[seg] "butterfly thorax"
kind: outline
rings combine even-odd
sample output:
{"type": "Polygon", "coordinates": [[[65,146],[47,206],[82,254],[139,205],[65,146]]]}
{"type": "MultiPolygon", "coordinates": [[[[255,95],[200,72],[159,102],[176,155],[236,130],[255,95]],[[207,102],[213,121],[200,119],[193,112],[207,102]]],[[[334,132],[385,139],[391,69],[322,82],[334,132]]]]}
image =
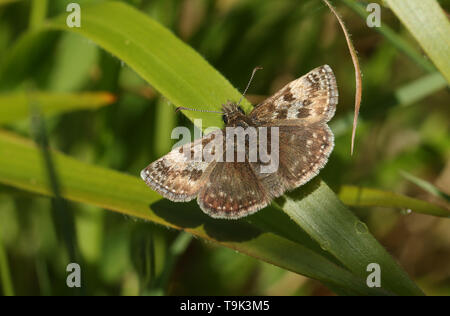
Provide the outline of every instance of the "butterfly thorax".
{"type": "Polygon", "coordinates": [[[222,106],[224,114],[222,115],[223,120],[227,127],[236,127],[240,126],[246,128],[244,127],[254,126],[254,123],[252,119],[246,115],[242,108],[235,103],[229,102],[227,103],[222,106]]]}

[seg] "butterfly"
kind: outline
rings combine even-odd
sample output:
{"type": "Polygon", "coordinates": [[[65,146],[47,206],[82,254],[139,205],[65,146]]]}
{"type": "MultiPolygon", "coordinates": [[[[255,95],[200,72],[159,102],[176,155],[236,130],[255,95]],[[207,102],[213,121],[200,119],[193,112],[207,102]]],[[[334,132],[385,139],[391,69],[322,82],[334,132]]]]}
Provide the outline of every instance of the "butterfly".
{"type": "MultiPolygon", "coordinates": [[[[235,103],[223,104],[223,119],[227,127],[219,132],[223,137],[217,137],[218,133],[211,133],[197,140],[174,149],[142,170],[141,176],[148,186],[169,200],[177,202],[186,202],[196,198],[202,211],[214,218],[237,219],[250,215],[267,206],[275,198],[306,183],[318,174],[327,162],[334,145],[334,136],[327,123],[334,115],[338,99],[338,91],[335,77],[331,68],[327,64],[314,69],[305,75],[289,83],[273,95],[255,107],[248,115],[235,103]],[[278,168],[270,173],[261,172],[265,162],[259,161],[251,161],[246,153],[244,161],[235,161],[217,160],[209,161],[194,159],[187,152],[193,153],[207,146],[223,149],[223,157],[230,150],[236,151],[236,147],[225,147],[225,132],[226,128],[235,126],[252,127],[276,127],[278,132],[278,168]]],[[[249,140],[245,139],[247,149],[249,140]]],[[[234,152],[231,156],[238,154],[234,152]]]]}

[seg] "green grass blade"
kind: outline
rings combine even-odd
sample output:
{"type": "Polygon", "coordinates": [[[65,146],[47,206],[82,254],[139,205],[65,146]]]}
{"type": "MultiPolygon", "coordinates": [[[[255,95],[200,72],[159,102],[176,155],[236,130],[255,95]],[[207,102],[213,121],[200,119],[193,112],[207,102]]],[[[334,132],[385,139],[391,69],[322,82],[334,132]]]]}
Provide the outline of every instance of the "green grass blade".
{"type": "Polygon", "coordinates": [[[39,147],[45,170],[52,194],[52,205],[51,210],[55,225],[55,229],[59,238],[63,241],[71,262],[80,262],[80,258],[77,254],[78,250],[76,239],[76,232],[73,213],[67,206],[66,202],[61,196],[61,190],[58,175],[55,169],[46,131],[44,120],[43,121],[38,108],[39,104],[34,103],[30,105],[33,113],[32,116],[32,129],[34,138],[39,147]]]}
{"type": "Polygon", "coordinates": [[[444,12],[440,7],[437,1],[433,0],[410,0],[406,1],[392,0],[386,0],[386,2],[392,10],[415,38],[445,78],[450,84],[450,22],[444,12]]]}
{"type": "Polygon", "coordinates": [[[155,152],[158,157],[163,155],[170,151],[174,142],[168,141],[171,137],[171,132],[176,126],[176,117],[174,114],[174,110],[167,106],[167,101],[161,98],[157,102],[156,106],[155,121],[155,128],[158,132],[154,134],[154,144],[155,152]]]}
{"type": "Polygon", "coordinates": [[[0,60],[0,90],[10,90],[25,79],[32,77],[36,70],[41,66],[40,62],[52,47],[55,42],[56,35],[48,32],[36,31],[30,31],[23,34],[5,54],[0,60]]]}
{"type": "Polygon", "coordinates": [[[14,291],[12,283],[11,277],[8,260],[7,256],[2,239],[2,233],[0,230],[0,278],[2,286],[3,294],[6,296],[14,296],[14,291]]]}
{"type": "MultiPolygon", "coordinates": [[[[48,22],[47,27],[52,29],[73,31],[85,36],[116,56],[132,68],[143,78],[160,92],[176,106],[205,109],[217,109],[228,100],[239,100],[240,94],[231,84],[212,67],[195,51],[180,40],[171,32],[158,23],[133,8],[122,3],[112,1],[98,5],[83,6],[83,27],[68,29],[65,22],[66,14],[48,22]],[[116,16],[121,16],[120,21],[114,21],[116,16]]],[[[204,123],[210,126],[219,126],[223,125],[220,115],[186,111],[185,115],[191,119],[202,118],[204,123]]],[[[244,106],[249,107],[249,103],[244,100],[244,106]]]]}
{"type": "MultiPolygon", "coordinates": [[[[183,230],[207,240],[212,241],[262,260],[284,268],[319,280],[334,287],[344,289],[352,294],[371,295],[390,294],[385,290],[368,288],[365,284],[365,278],[355,276],[350,272],[313,251],[297,243],[270,232],[263,232],[256,226],[244,221],[215,220],[202,213],[195,203],[184,204],[184,208],[174,207],[173,203],[161,199],[159,195],[148,189],[141,179],[114,171],[82,163],[64,155],[53,151],[52,155],[61,183],[62,196],[70,200],[90,204],[147,220],[170,227],[183,230]]],[[[52,192],[38,148],[32,142],[9,133],[0,132],[0,182],[40,194],[51,196],[52,192]]]]}
{"type": "Polygon", "coordinates": [[[22,0],[0,0],[0,6],[16,2],[20,1],[22,0]]]}
{"type": "Polygon", "coordinates": [[[446,87],[447,83],[444,77],[438,72],[434,72],[427,75],[416,80],[401,87],[395,91],[395,96],[398,103],[402,106],[407,106],[413,104],[434,93],[446,87]]]}
{"type": "Polygon", "coordinates": [[[65,33],[60,38],[53,57],[53,65],[46,89],[56,92],[75,92],[86,86],[92,76],[92,70],[95,69],[98,59],[98,53],[99,49],[97,45],[89,42],[86,38],[74,33],[65,33]]]}
{"type": "Polygon", "coordinates": [[[29,26],[31,29],[35,29],[39,27],[45,19],[47,13],[48,1],[49,0],[35,0],[31,2],[31,6],[30,17],[29,26]]]}
{"type": "Polygon", "coordinates": [[[450,202],[450,196],[444,192],[443,192],[437,188],[432,184],[409,173],[405,171],[401,171],[401,175],[406,179],[413,183],[419,187],[433,195],[443,199],[444,200],[448,202],[450,202]]]}
{"type": "Polygon", "coordinates": [[[71,111],[85,109],[95,109],[113,103],[115,98],[112,94],[105,92],[64,93],[30,92],[15,92],[0,94],[0,123],[10,123],[18,120],[27,119],[30,115],[30,101],[40,105],[40,112],[44,115],[51,115],[71,111]]]}
{"type": "Polygon", "coordinates": [[[176,265],[177,260],[181,254],[185,251],[190,244],[193,238],[191,234],[180,232],[176,239],[175,239],[170,247],[169,247],[164,266],[164,268],[160,275],[152,286],[149,294],[167,295],[167,290],[169,286],[171,277],[174,269],[176,265]]]}
{"type": "Polygon", "coordinates": [[[391,192],[374,189],[364,188],[353,186],[343,186],[339,194],[340,199],[347,205],[364,207],[371,206],[392,207],[410,210],[414,212],[442,217],[450,217],[450,211],[431,203],[391,192]]]}
{"type": "MultiPolygon", "coordinates": [[[[373,30],[378,32],[383,35],[385,39],[389,41],[395,47],[402,52],[418,65],[427,71],[431,72],[435,71],[435,67],[415,49],[403,37],[399,35],[387,25],[381,22],[381,26],[373,28],[373,30]]],[[[341,0],[349,7],[365,20],[369,14],[366,10],[364,5],[353,0],[341,0]]]]}
{"type": "Polygon", "coordinates": [[[331,253],[351,271],[356,275],[362,277],[367,276],[366,268],[369,263],[378,263],[382,271],[381,283],[383,288],[394,293],[405,295],[420,295],[421,291],[409,278],[405,272],[400,268],[386,251],[369,232],[367,226],[353,215],[342,203],[328,186],[318,179],[307,185],[306,190],[297,190],[285,195],[279,203],[295,222],[300,226],[314,239],[318,241],[323,249],[331,253]]]}

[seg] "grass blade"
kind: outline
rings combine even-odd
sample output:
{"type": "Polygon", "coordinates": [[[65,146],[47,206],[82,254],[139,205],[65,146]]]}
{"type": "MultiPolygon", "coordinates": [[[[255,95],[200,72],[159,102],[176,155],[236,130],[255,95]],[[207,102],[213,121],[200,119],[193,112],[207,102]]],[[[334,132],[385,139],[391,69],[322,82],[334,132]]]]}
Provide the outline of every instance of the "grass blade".
{"type": "Polygon", "coordinates": [[[410,0],[406,1],[390,0],[386,0],[386,2],[392,10],[415,38],[445,78],[450,83],[450,28],[450,22],[436,0],[410,0]]]}
{"type": "Polygon", "coordinates": [[[395,91],[395,96],[398,103],[402,106],[407,106],[413,104],[434,93],[446,87],[447,83],[444,77],[440,73],[436,71],[418,79],[401,87],[395,91]]]}
{"type": "Polygon", "coordinates": [[[0,123],[10,123],[22,119],[26,119],[31,115],[29,105],[31,101],[35,102],[40,105],[40,111],[45,115],[52,115],[75,110],[86,109],[95,109],[112,103],[116,100],[112,94],[105,92],[64,93],[30,92],[31,93],[21,92],[13,92],[0,94],[0,123]]]}
{"type": "Polygon", "coordinates": [[[160,275],[152,286],[148,294],[167,295],[167,290],[169,286],[169,282],[178,258],[187,248],[190,244],[192,240],[193,236],[184,232],[180,232],[177,237],[169,248],[166,257],[166,262],[163,270],[160,275]]]}
{"type": "Polygon", "coordinates": [[[367,226],[359,220],[344,206],[333,192],[323,181],[316,180],[306,186],[308,191],[298,190],[285,195],[280,204],[295,222],[300,226],[314,239],[318,241],[323,249],[331,253],[351,271],[356,275],[362,277],[367,276],[366,269],[369,263],[378,263],[383,271],[381,284],[383,288],[394,293],[405,295],[420,295],[421,291],[409,278],[386,251],[369,232],[367,226]]]}
{"type": "Polygon", "coordinates": [[[343,186],[339,194],[340,199],[347,205],[364,207],[371,206],[392,207],[404,209],[408,209],[417,213],[432,215],[442,217],[450,217],[450,211],[431,203],[391,192],[374,189],[357,187],[355,186],[343,186]]]}
{"type": "Polygon", "coordinates": [[[33,113],[32,118],[32,127],[35,140],[39,146],[46,174],[52,193],[52,216],[54,220],[55,229],[67,251],[71,262],[80,262],[77,252],[76,233],[73,214],[67,206],[66,201],[62,198],[58,175],[53,162],[52,154],[50,150],[44,122],[41,118],[40,113],[38,109],[39,105],[38,103],[32,103],[30,106],[33,113]]]}
{"type": "Polygon", "coordinates": [[[401,171],[401,175],[406,179],[413,183],[419,187],[433,195],[443,199],[444,200],[448,202],[450,202],[450,196],[437,188],[432,184],[424,180],[414,176],[411,174],[407,172],[403,171],[401,171]]]}
{"type": "Polygon", "coordinates": [[[11,277],[8,260],[6,252],[3,244],[1,230],[0,233],[0,277],[2,285],[3,294],[6,296],[14,296],[14,291],[12,283],[11,277]]]}
{"type": "Polygon", "coordinates": [[[29,26],[31,29],[35,29],[39,27],[45,19],[47,13],[48,1],[49,0],[35,0],[31,2],[31,6],[30,17],[29,26]]]}
{"type": "MultiPolygon", "coordinates": [[[[373,28],[375,32],[376,31],[383,35],[385,39],[389,41],[392,45],[402,52],[407,56],[414,62],[428,72],[434,72],[436,67],[425,58],[416,50],[410,44],[410,43],[400,36],[393,30],[390,27],[383,23],[381,23],[381,26],[373,28]]],[[[363,4],[357,2],[353,0],[341,0],[349,7],[365,20],[369,14],[366,10],[363,4]]]]}
{"type": "MultiPolygon", "coordinates": [[[[99,5],[85,6],[83,12],[83,27],[68,29],[90,39],[126,63],[176,106],[182,106],[192,108],[215,109],[228,100],[239,100],[241,94],[196,52],[180,40],[172,33],[161,25],[133,8],[122,3],[111,1],[99,5]],[[121,16],[121,23],[111,23],[111,17],[121,16]]],[[[209,126],[222,126],[223,123],[219,115],[212,115],[198,112],[186,111],[185,115],[191,119],[202,118],[205,128],[209,126]]],[[[66,14],[48,22],[47,29],[68,30],[65,22],[66,14]]],[[[249,103],[244,100],[243,105],[249,109],[249,103]]]]}

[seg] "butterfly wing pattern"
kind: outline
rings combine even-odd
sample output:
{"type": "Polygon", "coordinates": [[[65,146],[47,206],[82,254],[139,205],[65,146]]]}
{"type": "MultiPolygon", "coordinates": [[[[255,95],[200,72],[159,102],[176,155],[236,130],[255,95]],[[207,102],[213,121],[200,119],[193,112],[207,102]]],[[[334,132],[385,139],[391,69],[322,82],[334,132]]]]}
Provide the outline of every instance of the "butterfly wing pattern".
{"type": "Polygon", "coordinates": [[[326,163],[334,147],[334,136],[326,123],[334,116],[338,99],[338,91],[335,77],[331,69],[327,64],[313,70],[298,79],[291,82],[281,89],[274,95],[255,108],[249,115],[261,124],[269,126],[279,126],[279,150],[280,164],[276,173],[268,174],[260,174],[257,164],[254,169],[272,197],[281,196],[285,191],[294,189],[304,184],[316,176],[326,163]]]}
{"type": "Polygon", "coordinates": [[[308,123],[320,122],[325,123],[329,121],[334,115],[338,99],[338,91],[335,77],[331,68],[326,64],[311,71],[307,74],[289,83],[272,96],[253,109],[249,116],[262,124],[281,126],[290,125],[304,125],[308,123]]]}
{"type": "Polygon", "coordinates": [[[260,163],[253,163],[253,169],[258,178],[263,184],[267,194],[273,198],[281,196],[285,192],[296,188],[306,183],[318,174],[320,170],[324,167],[333,148],[334,144],[332,132],[326,124],[315,124],[311,126],[280,126],[279,137],[279,166],[276,172],[267,174],[260,172],[260,163]]]}
{"type": "Polygon", "coordinates": [[[213,161],[209,162],[191,160],[186,152],[193,152],[198,147],[214,142],[213,146],[223,146],[223,155],[226,156],[225,136],[221,141],[210,134],[189,144],[176,148],[143,170],[141,176],[150,187],[172,201],[188,201],[197,197],[200,208],[209,215],[215,218],[237,219],[251,214],[267,206],[273,198],[280,196],[285,192],[297,188],[316,176],[326,163],[334,145],[334,137],[327,123],[334,115],[338,99],[338,91],[334,75],[328,64],[313,70],[288,84],[272,96],[254,108],[252,112],[242,119],[255,127],[277,127],[279,131],[279,165],[276,171],[271,173],[261,173],[262,161],[250,162],[246,154],[244,162],[213,161]]]}
{"type": "Polygon", "coordinates": [[[215,161],[210,162],[202,161],[194,158],[196,150],[202,150],[203,146],[216,141],[212,134],[209,134],[191,143],[177,147],[167,154],[154,162],[144,169],[141,173],[141,177],[149,186],[167,199],[177,202],[187,202],[197,197],[199,190],[208,178],[209,174],[214,167],[215,161]]]}
{"type": "Polygon", "coordinates": [[[219,218],[235,219],[244,217],[257,211],[270,203],[271,199],[263,185],[258,179],[247,160],[246,162],[220,162],[216,164],[204,186],[200,191],[198,198],[198,202],[201,209],[212,217],[219,218]]]}

